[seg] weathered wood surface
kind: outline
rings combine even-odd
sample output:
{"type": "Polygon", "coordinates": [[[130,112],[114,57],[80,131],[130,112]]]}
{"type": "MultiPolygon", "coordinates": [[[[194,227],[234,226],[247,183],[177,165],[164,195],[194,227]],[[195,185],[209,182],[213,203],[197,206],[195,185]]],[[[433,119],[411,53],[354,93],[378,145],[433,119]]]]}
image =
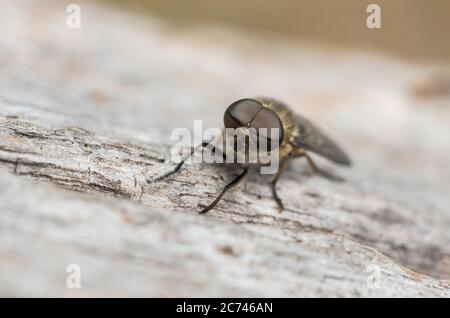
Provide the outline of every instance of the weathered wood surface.
{"type": "MultiPolygon", "coordinates": [[[[0,296],[437,296],[450,297],[450,101],[445,84],[433,85],[436,67],[412,65],[396,60],[365,53],[356,54],[292,43],[289,39],[275,39],[272,46],[256,35],[202,28],[180,31],[153,20],[140,18],[82,3],[82,30],[72,30],[65,28],[65,6],[58,1],[20,2],[4,0],[0,14],[0,269],[0,296]],[[349,169],[336,167],[318,158],[319,166],[346,179],[338,183],[312,175],[304,161],[294,163],[277,187],[287,209],[280,215],[271,197],[266,177],[255,175],[224,198],[208,215],[198,216],[199,205],[209,203],[236,169],[217,166],[187,166],[178,174],[158,182],[152,181],[173,167],[169,157],[171,129],[181,126],[191,128],[195,119],[203,119],[205,127],[220,125],[223,108],[238,97],[264,94],[284,99],[297,111],[314,120],[347,149],[356,165],[349,169]],[[66,288],[67,264],[80,264],[82,271],[82,289],[66,288]],[[434,85],[433,95],[420,93],[434,85]]],[[[440,68],[439,78],[448,78],[448,70],[440,68]]]]}

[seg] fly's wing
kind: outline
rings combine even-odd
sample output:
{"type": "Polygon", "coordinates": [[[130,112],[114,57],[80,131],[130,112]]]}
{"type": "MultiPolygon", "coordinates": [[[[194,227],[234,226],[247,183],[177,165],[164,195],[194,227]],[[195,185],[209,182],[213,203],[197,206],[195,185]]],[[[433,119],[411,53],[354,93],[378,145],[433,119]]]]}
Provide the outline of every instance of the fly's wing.
{"type": "Polygon", "coordinates": [[[298,115],[295,116],[296,133],[291,140],[291,144],[295,147],[299,147],[316,153],[323,156],[332,161],[339,164],[348,166],[351,165],[351,161],[341,148],[338,147],[336,143],[323,133],[308,120],[298,115]]]}

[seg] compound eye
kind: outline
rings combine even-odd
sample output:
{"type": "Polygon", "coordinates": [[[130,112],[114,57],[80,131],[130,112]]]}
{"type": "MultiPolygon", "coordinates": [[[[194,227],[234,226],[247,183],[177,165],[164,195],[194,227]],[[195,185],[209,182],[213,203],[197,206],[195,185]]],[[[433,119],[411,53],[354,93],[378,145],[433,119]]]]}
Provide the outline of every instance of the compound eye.
{"type": "Polygon", "coordinates": [[[283,142],[284,136],[284,131],[282,123],[278,115],[272,110],[268,108],[262,108],[259,112],[251,122],[251,127],[255,128],[259,136],[259,140],[266,138],[267,146],[270,150],[271,142],[271,138],[276,136],[279,146],[283,142]],[[260,135],[264,132],[259,129],[264,128],[268,129],[264,135],[260,135]]]}
{"type": "Polygon", "coordinates": [[[226,110],[224,116],[224,122],[225,128],[238,128],[247,125],[255,116],[260,110],[263,107],[261,103],[253,99],[240,99],[229,106],[226,110]]]}

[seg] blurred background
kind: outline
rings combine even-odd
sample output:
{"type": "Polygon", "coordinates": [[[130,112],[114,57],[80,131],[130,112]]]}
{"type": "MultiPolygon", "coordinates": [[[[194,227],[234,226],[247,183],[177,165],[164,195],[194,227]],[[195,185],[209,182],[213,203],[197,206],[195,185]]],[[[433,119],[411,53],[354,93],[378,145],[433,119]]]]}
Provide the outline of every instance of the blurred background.
{"type": "Polygon", "coordinates": [[[342,0],[336,1],[290,0],[271,1],[267,0],[249,0],[237,2],[222,0],[192,0],[188,1],[160,0],[100,0],[130,10],[163,18],[180,27],[211,23],[253,30],[263,33],[281,34],[316,42],[346,48],[357,49],[361,48],[394,54],[404,58],[420,61],[428,61],[450,63],[450,42],[449,38],[450,22],[450,0],[435,0],[431,1],[421,0],[342,0]],[[367,29],[366,24],[366,7],[372,3],[378,4],[381,8],[382,29],[367,29]]]}

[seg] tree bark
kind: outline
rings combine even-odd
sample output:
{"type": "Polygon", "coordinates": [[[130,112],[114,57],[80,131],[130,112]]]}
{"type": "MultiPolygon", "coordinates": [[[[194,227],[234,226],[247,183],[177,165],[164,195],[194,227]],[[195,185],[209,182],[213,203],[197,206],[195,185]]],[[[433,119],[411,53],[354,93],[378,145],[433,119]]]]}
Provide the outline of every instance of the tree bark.
{"type": "Polygon", "coordinates": [[[182,31],[151,19],[143,19],[82,2],[83,25],[79,31],[65,28],[65,9],[60,2],[21,3],[5,0],[0,13],[0,68],[0,293],[4,296],[296,296],[450,296],[450,185],[449,99],[445,90],[432,96],[417,94],[424,79],[434,76],[433,68],[407,64],[389,57],[328,51],[278,38],[271,47],[252,33],[207,31],[206,27],[182,31]],[[278,190],[286,209],[280,214],[270,194],[267,177],[255,174],[228,194],[207,215],[198,215],[199,207],[212,201],[226,182],[238,171],[235,167],[216,165],[187,165],[178,173],[160,181],[156,179],[175,166],[170,160],[170,131],[177,126],[192,128],[193,119],[204,119],[204,127],[219,125],[223,110],[235,98],[264,94],[284,99],[297,111],[310,118],[346,147],[356,165],[348,169],[336,167],[316,157],[318,166],[344,179],[343,183],[315,176],[304,162],[293,163],[279,183],[278,190]],[[81,265],[81,289],[66,288],[67,265],[81,265]]]}

